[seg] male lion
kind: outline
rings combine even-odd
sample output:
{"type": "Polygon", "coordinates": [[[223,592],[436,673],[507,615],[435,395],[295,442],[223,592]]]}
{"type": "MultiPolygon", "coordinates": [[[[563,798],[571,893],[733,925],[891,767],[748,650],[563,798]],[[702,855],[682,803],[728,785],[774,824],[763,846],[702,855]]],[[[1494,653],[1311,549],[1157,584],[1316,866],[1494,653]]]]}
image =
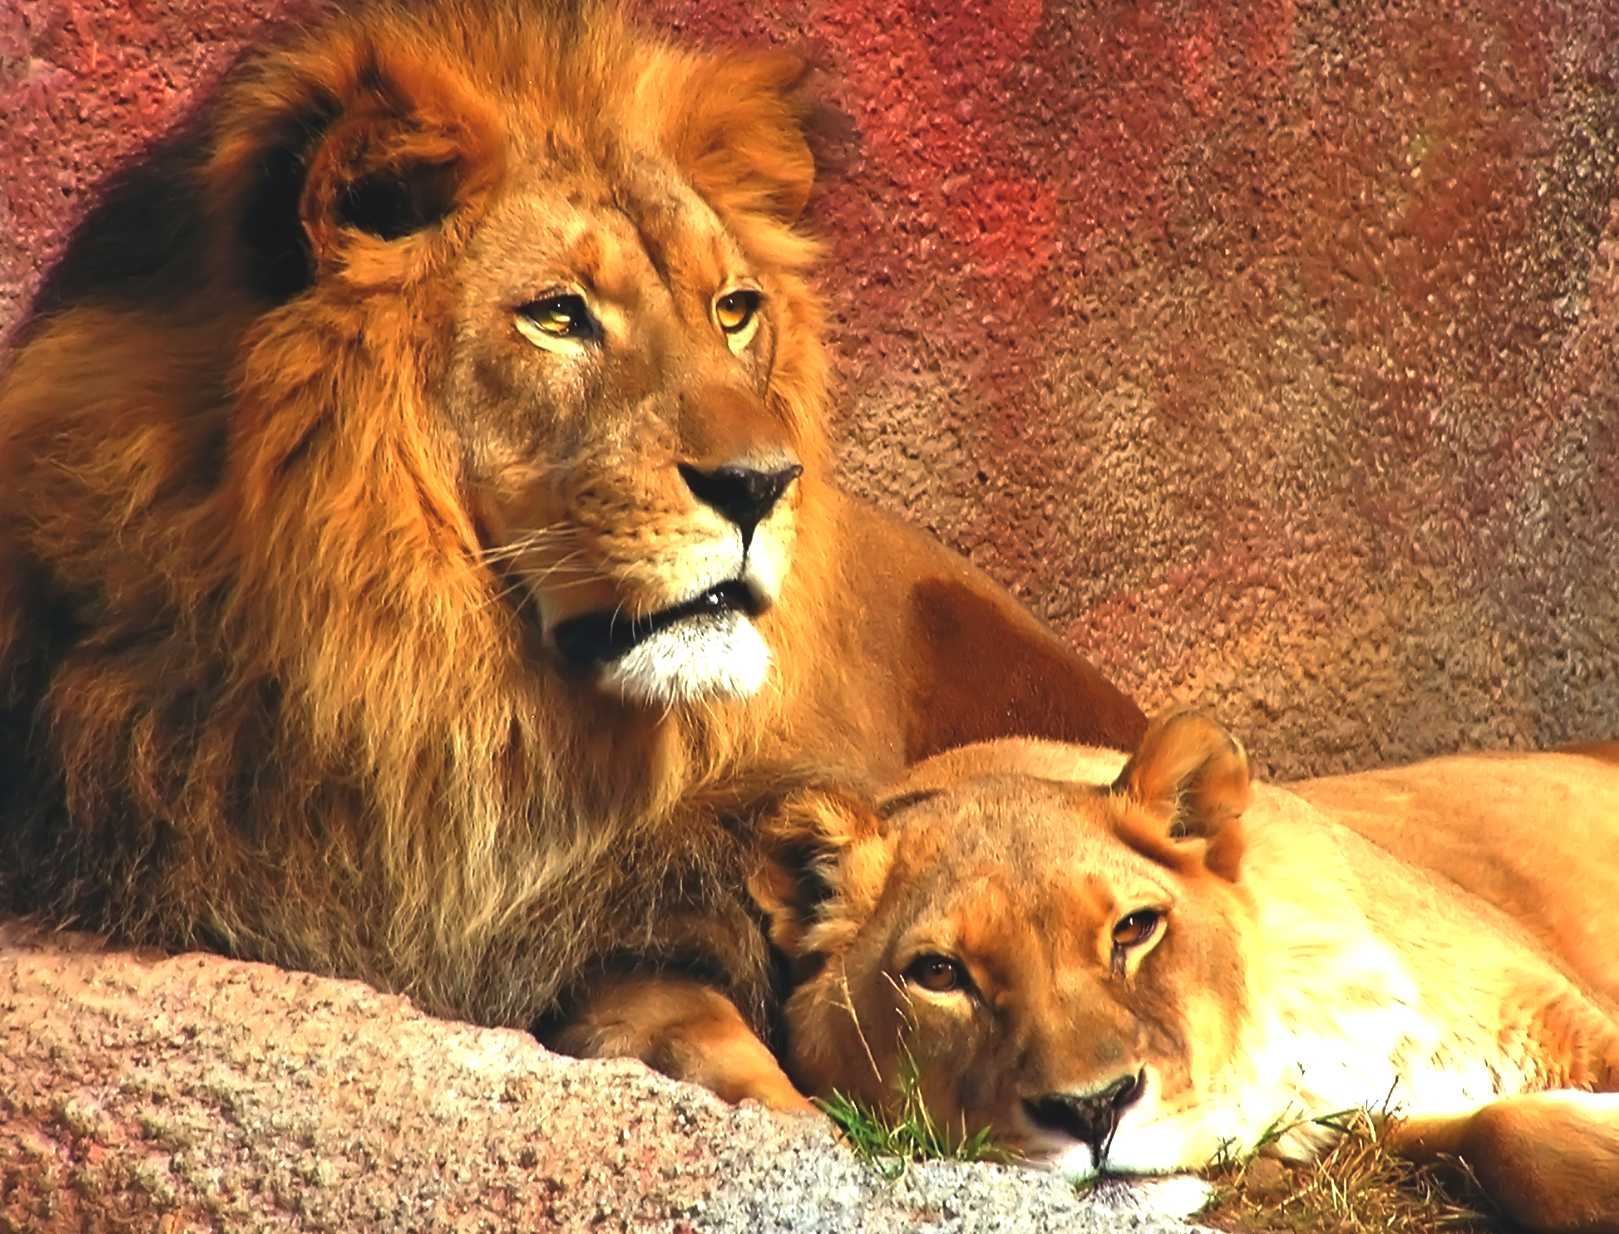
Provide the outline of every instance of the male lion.
{"type": "Polygon", "coordinates": [[[958,740],[1023,731],[1092,740],[1131,740],[1143,722],[1134,706],[972,566],[831,486],[820,306],[806,279],[817,248],[796,225],[813,178],[798,63],[779,54],[702,54],[669,48],[602,4],[447,0],[336,9],[237,67],[189,124],[116,179],[47,282],[0,386],[0,904],[176,949],[197,946],[370,981],[445,1014],[522,1026],[628,967],[684,983],[685,1018],[599,1048],[638,1054],[733,1095],[798,1100],[762,1047],[704,1070],[714,1032],[759,1024],[767,1006],[767,952],[743,888],[753,809],[795,764],[881,775],[958,740]]]}
{"type": "Polygon", "coordinates": [[[1459,1154],[1512,1217],[1536,1231],[1619,1231],[1619,744],[1561,753],[1468,755],[1284,786],[1250,785],[1245,752],[1222,728],[1190,712],[1157,719],[1133,756],[1023,739],[982,743],[922,763],[873,806],[812,790],[789,800],[751,884],[799,978],[787,1004],[788,1070],[811,1092],[841,1090],[880,1104],[890,1100],[908,1057],[934,1117],[970,1131],[986,1126],[1010,1149],[1077,1175],[1169,1173],[1252,1151],[1281,1129],[1270,1151],[1297,1157],[1319,1149],[1331,1131],[1311,1119],[1356,1108],[1403,1113],[1389,1128],[1396,1148],[1416,1157],[1459,1154]]]}

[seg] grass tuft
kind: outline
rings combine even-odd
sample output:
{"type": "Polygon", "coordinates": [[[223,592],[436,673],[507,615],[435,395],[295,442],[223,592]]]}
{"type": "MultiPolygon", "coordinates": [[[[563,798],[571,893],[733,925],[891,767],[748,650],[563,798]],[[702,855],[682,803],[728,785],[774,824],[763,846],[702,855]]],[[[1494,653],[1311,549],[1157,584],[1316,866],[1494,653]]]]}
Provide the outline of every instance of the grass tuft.
{"type": "Polygon", "coordinates": [[[963,1126],[958,1134],[939,1126],[928,1109],[922,1093],[917,1065],[907,1050],[901,1060],[899,1079],[899,1100],[893,1116],[839,1092],[817,1103],[839,1128],[848,1144],[860,1159],[887,1180],[897,1179],[913,1161],[937,1160],[1006,1162],[1015,1159],[1012,1153],[994,1144],[989,1126],[968,1135],[963,1126]]]}

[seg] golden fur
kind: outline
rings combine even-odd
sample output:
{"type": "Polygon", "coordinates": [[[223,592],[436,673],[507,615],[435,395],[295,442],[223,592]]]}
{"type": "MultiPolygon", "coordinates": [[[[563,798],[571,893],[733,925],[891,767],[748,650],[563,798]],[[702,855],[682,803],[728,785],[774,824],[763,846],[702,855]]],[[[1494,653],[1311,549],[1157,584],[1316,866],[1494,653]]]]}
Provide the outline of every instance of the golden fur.
{"type": "Polygon", "coordinates": [[[237,67],[189,123],[123,174],[75,235],[0,379],[0,904],[168,947],[198,946],[373,981],[438,1011],[494,1023],[527,1024],[594,975],[633,963],[694,969],[740,1000],[756,1026],[768,1005],[766,952],[742,888],[752,812],[793,764],[883,776],[953,740],[1022,731],[1093,740],[1130,740],[1143,721],[1129,702],[965,561],[839,492],[829,481],[821,307],[806,279],[817,248],[797,223],[813,179],[799,63],[781,54],[682,51],[636,29],[608,5],[442,1],[338,7],[237,67]],[[773,469],[781,496],[746,526],[693,486],[723,468],[773,469]],[[578,618],[605,640],[637,621],[634,653],[569,662],[558,641],[578,618]],[[650,624],[723,584],[743,589],[722,612],[650,624]],[[745,330],[721,324],[722,296],[756,297],[745,330]]]}
{"type": "Polygon", "coordinates": [[[1245,753],[1223,729],[1190,712],[1155,720],[1134,756],[1028,740],[981,743],[922,763],[874,804],[812,790],[788,802],[752,886],[797,974],[787,1007],[788,1070],[808,1092],[844,1091],[880,1104],[891,1098],[908,1052],[935,1118],[966,1133],[988,1125],[1002,1145],[1075,1174],[1173,1172],[1256,1150],[1309,1155],[1332,1134],[1317,1118],[1356,1108],[1395,1113],[1394,1146],[1416,1157],[1459,1153],[1513,1218],[1537,1231],[1619,1230],[1619,803],[1619,766],[1613,748],[1545,754],[1476,754],[1287,786],[1250,785],[1245,753]]]}

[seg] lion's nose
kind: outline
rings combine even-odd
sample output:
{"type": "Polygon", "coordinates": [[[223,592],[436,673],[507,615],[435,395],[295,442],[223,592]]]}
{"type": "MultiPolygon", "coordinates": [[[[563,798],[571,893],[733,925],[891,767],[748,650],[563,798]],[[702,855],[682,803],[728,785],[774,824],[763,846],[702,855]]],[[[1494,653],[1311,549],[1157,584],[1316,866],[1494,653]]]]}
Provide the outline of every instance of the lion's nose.
{"type": "Polygon", "coordinates": [[[750,544],[755,528],[770,512],[787,488],[804,470],[797,464],[770,471],[738,466],[724,466],[713,469],[703,469],[687,464],[680,464],[678,470],[697,499],[723,515],[741,530],[744,546],[750,544]]]}
{"type": "Polygon", "coordinates": [[[1123,1111],[1142,1096],[1143,1080],[1139,1073],[1131,1073],[1089,1093],[1075,1094],[1062,1092],[1050,1093],[1024,1101],[1025,1110],[1036,1125],[1046,1130],[1065,1134],[1088,1145],[1099,1167],[1106,1154],[1106,1149],[1123,1111]]]}

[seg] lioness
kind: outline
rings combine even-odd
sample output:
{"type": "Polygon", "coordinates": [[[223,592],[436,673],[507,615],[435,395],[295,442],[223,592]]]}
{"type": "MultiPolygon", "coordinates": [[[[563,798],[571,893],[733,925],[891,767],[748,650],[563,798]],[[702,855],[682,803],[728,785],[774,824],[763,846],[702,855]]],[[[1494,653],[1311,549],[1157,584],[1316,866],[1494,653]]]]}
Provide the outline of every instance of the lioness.
{"type": "Polygon", "coordinates": [[[1271,1152],[1308,1155],[1332,1133],[1310,1119],[1359,1107],[1400,1112],[1389,1134],[1410,1155],[1459,1154],[1513,1218],[1539,1231],[1619,1230],[1619,744],[1545,755],[1475,754],[1282,786],[1251,785],[1243,747],[1209,719],[1178,711],[1155,721],[1133,756],[1022,739],[978,744],[924,762],[871,806],[836,794],[802,793],[771,827],[771,855],[751,884],[797,974],[787,1011],[790,1072],[810,1091],[888,1101],[908,1056],[935,1117],[971,1131],[986,1125],[1009,1149],[1079,1176],[1196,1169],[1223,1155],[1248,1153],[1281,1128],[1271,1152]]]}
{"type": "Polygon", "coordinates": [[[443,1014],[510,1026],[611,993],[625,969],[681,984],[683,1013],[645,1032],[575,1044],[643,1057],[733,1095],[798,1101],[765,1049],[711,1051],[765,1022],[769,955],[743,889],[755,812],[796,762],[885,775],[952,742],[1014,732],[1127,742],[1145,722],[1131,703],[978,570],[832,484],[821,304],[809,280],[818,247],[798,223],[814,182],[802,64],[778,53],[680,51],[592,0],[375,0],[324,8],[236,67],[186,124],[118,176],[70,241],[0,377],[0,907],[172,948],[198,947],[371,981],[443,1014]]]}

